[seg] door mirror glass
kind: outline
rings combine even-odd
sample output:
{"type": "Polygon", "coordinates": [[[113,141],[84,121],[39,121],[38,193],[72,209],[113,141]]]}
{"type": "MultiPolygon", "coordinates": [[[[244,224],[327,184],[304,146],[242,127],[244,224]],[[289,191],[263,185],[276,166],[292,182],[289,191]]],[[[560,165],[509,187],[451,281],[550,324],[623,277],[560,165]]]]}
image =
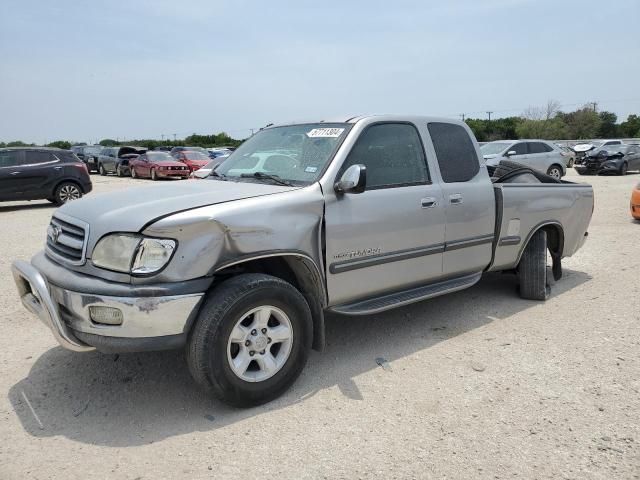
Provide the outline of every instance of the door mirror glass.
{"type": "Polygon", "coordinates": [[[334,190],[338,193],[361,193],[365,191],[366,185],[366,167],[361,164],[353,164],[343,174],[338,182],[335,183],[334,190]]]}

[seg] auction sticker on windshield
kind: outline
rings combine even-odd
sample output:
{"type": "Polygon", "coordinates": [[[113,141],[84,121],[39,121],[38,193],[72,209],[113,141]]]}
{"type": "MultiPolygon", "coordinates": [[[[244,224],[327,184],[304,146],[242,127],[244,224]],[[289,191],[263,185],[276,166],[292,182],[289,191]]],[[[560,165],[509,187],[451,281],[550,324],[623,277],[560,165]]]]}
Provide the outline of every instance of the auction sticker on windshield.
{"type": "Polygon", "coordinates": [[[318,128],[308,131],[307,136],[311,138],[317,138],[321,137],[328,138],[332,138],[339,137],[345,129],[343,128],[318,128]]]}

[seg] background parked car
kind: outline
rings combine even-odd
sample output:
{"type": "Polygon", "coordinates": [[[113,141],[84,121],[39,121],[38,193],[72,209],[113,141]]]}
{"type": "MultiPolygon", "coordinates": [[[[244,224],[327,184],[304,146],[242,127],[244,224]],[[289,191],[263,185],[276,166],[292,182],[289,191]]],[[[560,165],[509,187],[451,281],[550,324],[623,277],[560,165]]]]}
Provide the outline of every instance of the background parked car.
{"type": "Polygon", "coordinates": [[[178,151],[173,157],[178,161],[182,162],[188,166],[190,172],[200,169],[209,163],[211,159],[206,154],[199,151],[178,151]]]}
{"type": "Polygon", "coordinates": [[[190,174],[189,178],[194,179],[203,179],[209,176],[213,170],[225,160],[229,155],[225,155],[212,160],[206,165],[195,171],[190,174]]]}
{"type": "Polygon", "coordinates": [[[98,160],[98,170],[101,175],[106,175],[109,173],[114,173],[120,176],[129,175],[129,161],[138,155],[145,153],[147,149],[143,147],[131,146],[122,146],[118,147],[112,147],[104,148],[99,155],[98,160]]]}
{"type": "Polygon", "coordinates": [[[630,204],[631,214],[635,220],[640,220],[640,183],[633,189],[630,204]]]}
{"type": "Polygon", "coordinates": [[[48,148],[1,148],[0,153],[0,200],[7,201],[46,199],[58,205],[81,197],[92,190],[92,184],[85,164],[71,151],[48,148]]]}
{"type": "Polygon", "coordinates": [[[151,178],[153,181],[161,178],[176,178],[181,179],[188,178],[189,174],[189,168],[183,163],[176,160],[166,152],[153,151],[145,153],[130,161],[129,165],[132,178],[151,178]]]}
{"type": "Polygon", "coordinates": [[[202,147],[177,146],[179,147],[173,147],[170,152],[171,155],[175,157],[181,152],[188,151],[195,151],[200,152],[206,155],[208,155],[208,151],[202,147]]]}
{"type": "Polygon", "coordinates": [[[574,166],[575,170],[581,175],[590,174],[604,174],[611,173],[619,175],[626,175],[628,170],[640,170],[640,146],[635,145],[617,144],[615,145],[602,146],[587,153],[587,155],[576,159],[574,166]]]}
{"type": "Polygon", "coordinates": [[[490,142],[480,147],[481,152],[487,164],[493,166],[498,165],[501,160],[508,159],[523,164],[547,174],[555,178],[560,178],[566,174],[566,161],[561,154],[559,149],[551,143],[544,140],[534,139],[523,139],[521,140],[505,140],[490,142]]]}
{"type": "Polygon", "coordinates": [[[212,159],[213,159],[224,156],[228,156],[228,155],[233,152],[229,149],[227,148],[211,148],[207,149],[208,156],[212,159]]]}
{"type": "Polygon", "coordinates": [[[566,161],[565,165],[568,169],[569,168],[573,166],[575,160],[576,154],[572,149],[566,146],[558,144],[556,144],[556,146],[560,151],[560,153],[566,161]]]}
{"type": "Polygon", "coordinates": [[[72,146],[71,151],[81,160],[86,164],[89,172],[98,171],[98,165],[97,160],[100,153],[103,148],[101,145],[86,145],[82,146],[72,146]]]}

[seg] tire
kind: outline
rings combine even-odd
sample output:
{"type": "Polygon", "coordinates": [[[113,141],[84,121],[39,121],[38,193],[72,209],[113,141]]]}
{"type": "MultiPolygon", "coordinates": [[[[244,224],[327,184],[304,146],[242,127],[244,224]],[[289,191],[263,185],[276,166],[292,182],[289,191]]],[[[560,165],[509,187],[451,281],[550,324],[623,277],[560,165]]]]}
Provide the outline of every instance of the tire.
{"type": "Polygon", "coordinates": [[[520,296],[525,299],[546,301],[550,294],[550,288],[548,280],[548,274],[546,262],[547,244],[546,232],[543,230],[539,230],[532,236],[523,253],[517,269],[520,296]]]}
{"type": "Polygon", "coordinates": [[[116,173],[117,177],[122,177],[124,176],[121,170],[121,168],[119,164],[116,168],[116,173]]]}
{"type": "Polygon", "coordinates": [[[263,274],[243,274],[232,278],[219,285],[208,294],[189,336],[187,347],[187,360],[190,372],[196,382],[223,402],[236,407],[247,407],[263,404],[279,396],[293,384],[306,364],[311,347],[313,326],[310,309],[302,294],[290,284],[278,278],[263,274]],[[272,342],[268,336],[277,331],[290,333],[289,341],[272,342]],[[262,326],[267,318],[269,327],[263,332],[258,314],[247,315],[255,310],[268,311],[262,318],[262,326]],[[265,367],[267,358],[261,355],[268,355],[272,366],[271,372],[265,367]],[[274,330],[286,324],[285,317],[289,324],[289,329],[274,330]],[[233,360],[243,365],[234,371],[233,360]],[[231,336],[233,331],[240,341],[233,342],[231,336]],[[252,348],[257,349],[251,355],[252,348]]]}
{"type": "Polygon", "coordinates": [[[576,170],[578,174],[584,176],[584,175],[588,175],[588,173],[586,171],[576,170]]]}
{"type": "Polygon", "coordinates": [[[131,176],[133,179],[137,179],[138,177],[135,168],[131,167],[130,168],[131,176]]]}
{"type": "Polygon", "coordinates": [[[547,171],[547,175],[548,175],[559,180],[560,179],[562,178],[563,168],[555,164],[551,165],[547,171]]]}
{"type": "Polygon", "coordinates": [[[628,168],[628,164],[625,162],[623,162],[618,172],[618,175],[623,176],[624,176],[627,174],[628,168]]]}
{"type": "Polygon", "coordinates": [[[98,169],[99,174],[106,177],[107,173],[103,165],[101,164],[99,164],[98,169]]]}
{"type": "Polygon", "coordinates": [[[62,205],[70,201],[75,200],[81,198],[83,194],[81,189],[76,183],[72,182],[63,182],[56,188],[52,202],[57,205],[62,205]]]}
{"type": "Polygon", "coordinates": [[[156,181],[158,180],[156,173],[155,168],[152,168],[151,171],[151,180],[156,181]]]}

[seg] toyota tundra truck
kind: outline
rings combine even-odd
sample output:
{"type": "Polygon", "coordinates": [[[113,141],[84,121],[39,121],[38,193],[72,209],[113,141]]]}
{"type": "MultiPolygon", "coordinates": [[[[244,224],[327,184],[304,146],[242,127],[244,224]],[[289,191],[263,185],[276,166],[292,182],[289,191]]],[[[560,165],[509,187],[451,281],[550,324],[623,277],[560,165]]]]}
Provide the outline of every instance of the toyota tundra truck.
{"type": "Polygon", "coordinates": [[[72,351],[130,352],[184,348],[193,379],[221,400],[237,407],[261,404],[281,395],[298,377],[312,348],[322,350],[325,340],[324,313],[367,316],[473,286],[486,271],[512,272],[522,298],[543,301],[550,295],[550,277],[561,278],[561,259],[575,254],[585,242],[594,202],[592,186],[555,179],[514,164],[486,167],[473,133],[464,122],[441,118],[384,115],[269,126],[249,138],[203,181],[134,188],[73,201],[53,212],[44,249],[29,261],[14,261],[12,269],[22,303],[51,329],[58,343],[72,351]]]}

